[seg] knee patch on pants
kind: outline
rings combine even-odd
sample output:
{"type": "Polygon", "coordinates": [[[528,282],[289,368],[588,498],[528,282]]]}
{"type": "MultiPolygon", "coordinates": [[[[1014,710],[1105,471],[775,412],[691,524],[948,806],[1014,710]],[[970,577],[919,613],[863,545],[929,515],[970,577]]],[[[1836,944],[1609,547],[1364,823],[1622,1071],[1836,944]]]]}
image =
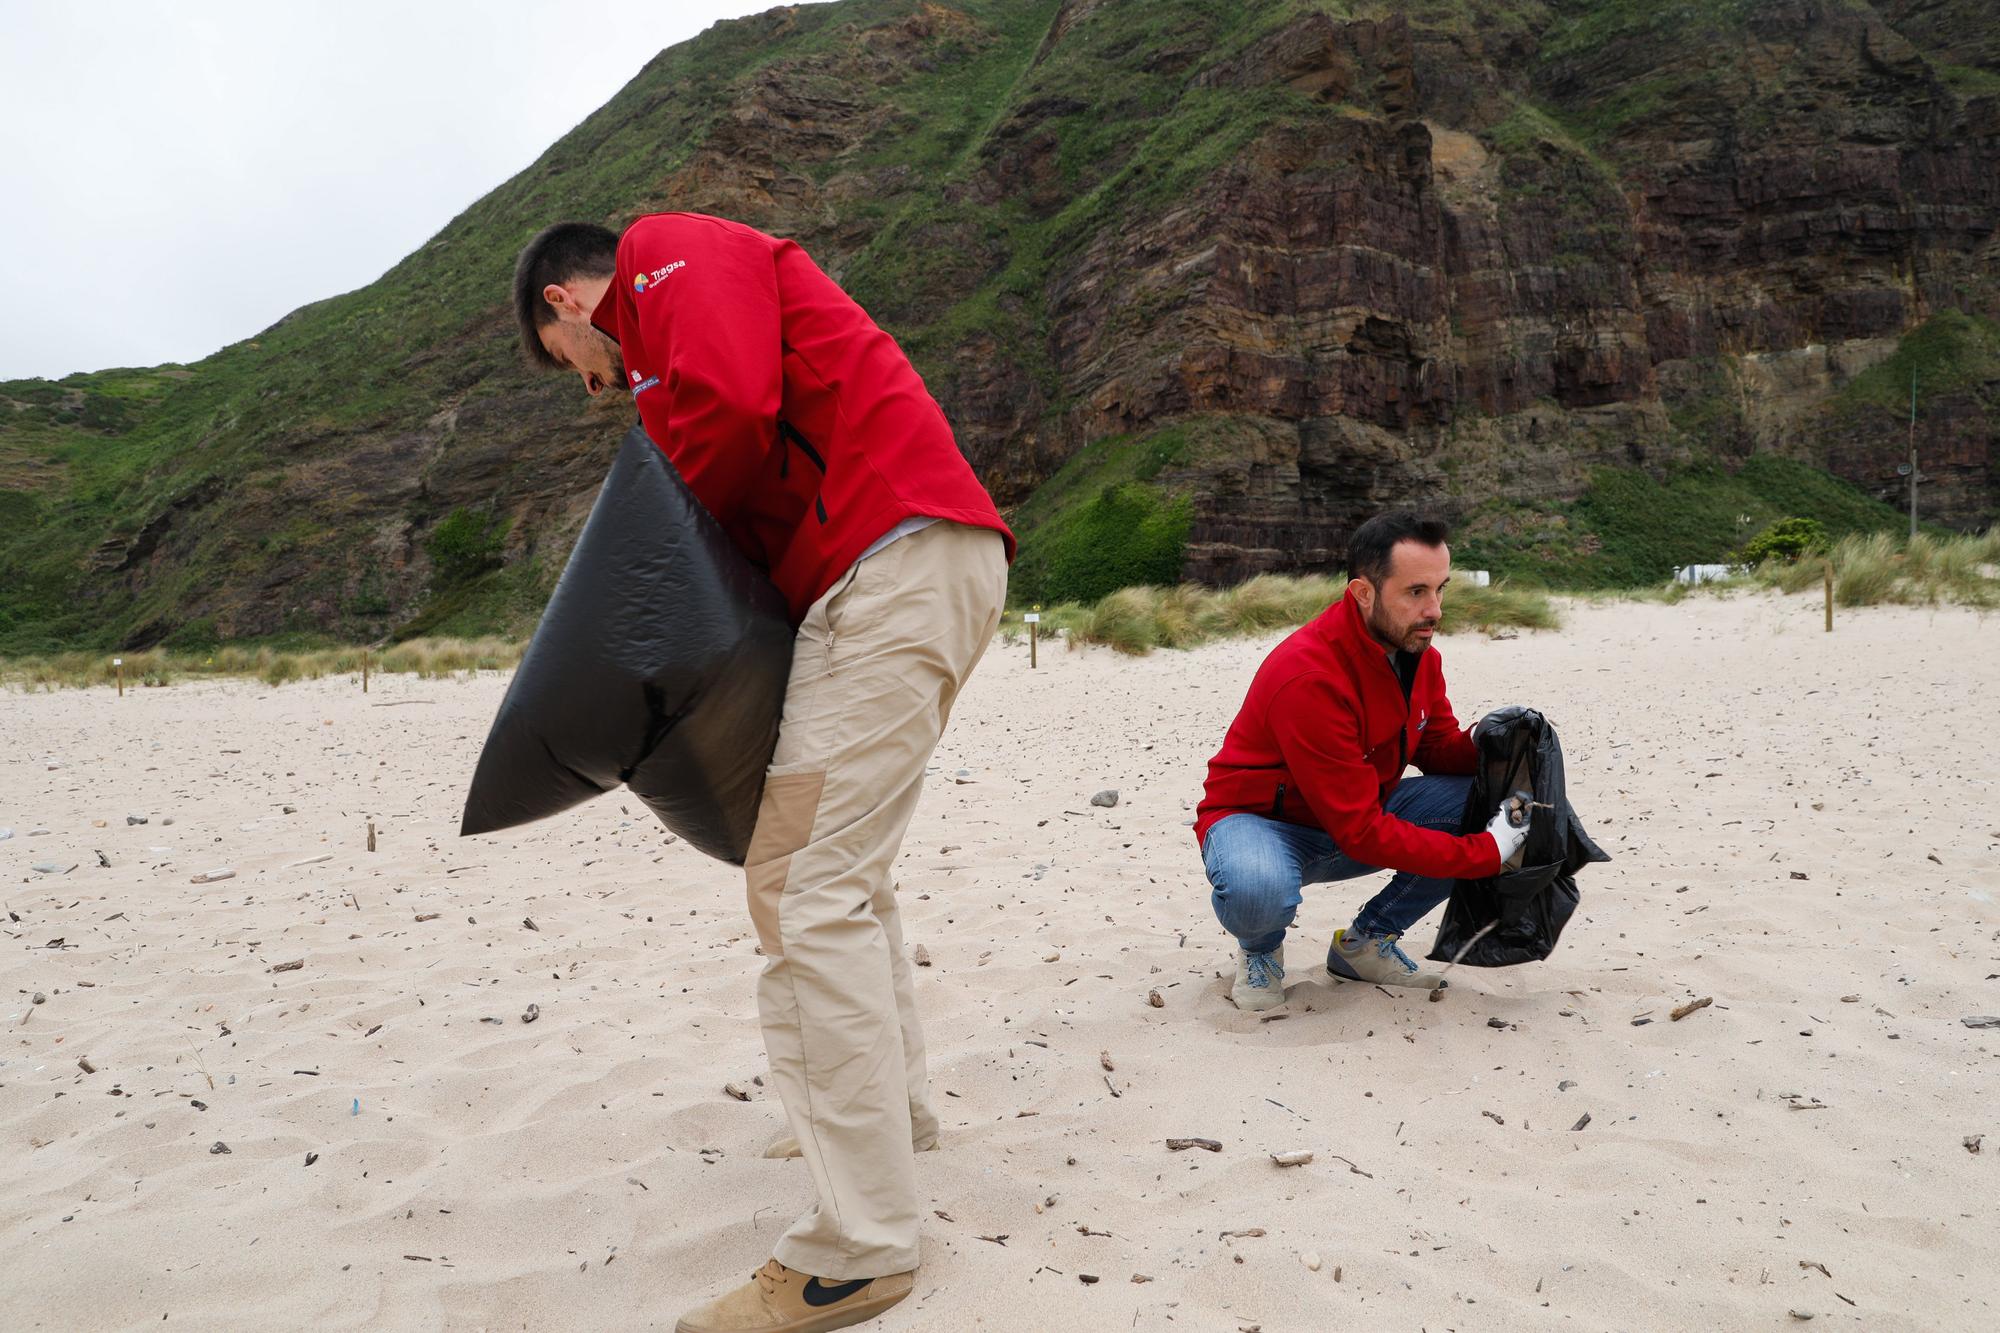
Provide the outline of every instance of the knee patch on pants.
{"type": "Polygon", "coordinates": [[[783,956],[778,918],[780,901],[788,879],[792,858],[810,840],[826,777],[823,771],[769,776],[763,789],[757,820],[745,862],[748,909],[765,956],[783,956]]]}

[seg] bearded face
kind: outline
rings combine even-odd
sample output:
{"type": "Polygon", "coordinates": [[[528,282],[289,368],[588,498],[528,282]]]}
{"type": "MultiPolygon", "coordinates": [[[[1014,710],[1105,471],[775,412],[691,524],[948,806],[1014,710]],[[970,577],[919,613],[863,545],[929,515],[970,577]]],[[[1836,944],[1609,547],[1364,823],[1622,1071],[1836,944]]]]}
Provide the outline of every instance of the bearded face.
{"type": "Polygon", "coordinates": [[[1366,623],[1373,637],[1387,649],[1416,653],[1429,646],[1442,619],[1441,591],[1450,578],[1449,547],[1441,545],[1433,548],[1407,539],[1392,549],[1388,573],[1378,582],[1357,578],[1349,589],[1361,602],[1366,623]]]}

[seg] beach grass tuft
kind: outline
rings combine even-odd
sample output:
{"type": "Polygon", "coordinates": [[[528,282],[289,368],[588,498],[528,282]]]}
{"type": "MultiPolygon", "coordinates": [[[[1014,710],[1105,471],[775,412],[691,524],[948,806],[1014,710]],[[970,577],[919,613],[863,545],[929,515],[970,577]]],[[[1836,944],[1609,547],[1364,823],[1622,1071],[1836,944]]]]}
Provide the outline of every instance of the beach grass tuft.
{"type": "MultiPolygon", "coordinates": [[[[1257,634],[1298,626],[1314,618],[1344,595],[1345,581],[1323,576],[1288,576],[1263,574],[1228,589],[1211,589],[1192,584],[1123,588],[1089,604],[1061,603],[1041,611],[1044,635],[1064,634],[1072,645],[1100,644],[1126,654],[1143,655],[1157,648],[1186,648],[1220,638],[1257,634]]],[[[1512,628],[1554,629],[1560,616],[1546,591],[1511,586],[1503,582],[1484,587],[1451,585],[1445,593],[1444,632],[1512,628]]],[[[1019,611],[1010,611],[1005,622],[1010,632],[1019,626],[1019,611]]]]}
{"type": "Polygon", "coordinates": [[[127,689],[161,687],[180,681],[210,678],[252,678],[271,686],[341,674],[359,678],[365,656],[371,673],[382,675],[410,674],[429,679],[511,668],[518,663],[527,645],[501,637],[470,639],[440,638],[414,639],[379,650],[352,645],[290,650],[263,645],[227,644],[208,651],[181,651],[161,648],[115,653],[72,652],[0,659],[0,685],[31,691],[113,685],[120,676],[116,660],[121,659],[127,689]]]}
{"type": "Polygon", "coordinates": [[[2000,530],[1971,535],[1935,536],[1924,532],[1906,541],[1881,532],[1849,535],[1834,542],[1824,556],[1808,555],[1793,561],[1765,561],[1740,581],[1789,593],[1808,592],[1822,587],[1827,565],[1832,564],[1835,604],[1849,608],[1882,605],[1963,605],[1978,608],[2000,607],[2000,530]]]}

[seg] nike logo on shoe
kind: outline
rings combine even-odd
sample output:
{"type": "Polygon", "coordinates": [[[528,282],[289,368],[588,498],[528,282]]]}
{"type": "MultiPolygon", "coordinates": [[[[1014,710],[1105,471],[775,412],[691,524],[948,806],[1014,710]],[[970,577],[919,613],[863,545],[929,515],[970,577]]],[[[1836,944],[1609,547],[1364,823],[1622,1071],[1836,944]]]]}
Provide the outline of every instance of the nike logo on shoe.
{"type": "Polygon", "coordinates": [[[845,1282],[829,1286],[822,1284],[818,1277],[810,1277],[802,1289],[803,1298],[808,1305],[816,1308],[830,1306],[855,1294],[875,1279],[864,1279],[845,1282]]]}

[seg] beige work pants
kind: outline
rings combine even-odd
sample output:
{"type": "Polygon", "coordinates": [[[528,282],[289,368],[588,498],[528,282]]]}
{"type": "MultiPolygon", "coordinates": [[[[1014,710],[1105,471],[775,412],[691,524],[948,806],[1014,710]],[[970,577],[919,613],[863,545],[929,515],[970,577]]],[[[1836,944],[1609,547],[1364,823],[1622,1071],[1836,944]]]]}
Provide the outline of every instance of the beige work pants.
{"type": "Polygon", "coordinates": [[[1006,588],[1005,546],[997,533],[939,521],[862,560],[811,607],[798,631],[780,730],[746,863],[749,909],[767,960],[758,984],[759,1009],[772,1074],[817,1192],[817,1202],[777,1243],[774,1256],[794,1270],[834,1281],[910,1271],[917,1264],[919,1220],[913,1144],[926,1144],[938,1134],[891,871],[917,803],[925,770],[959,691],[997,628],[1006,588]]]}

